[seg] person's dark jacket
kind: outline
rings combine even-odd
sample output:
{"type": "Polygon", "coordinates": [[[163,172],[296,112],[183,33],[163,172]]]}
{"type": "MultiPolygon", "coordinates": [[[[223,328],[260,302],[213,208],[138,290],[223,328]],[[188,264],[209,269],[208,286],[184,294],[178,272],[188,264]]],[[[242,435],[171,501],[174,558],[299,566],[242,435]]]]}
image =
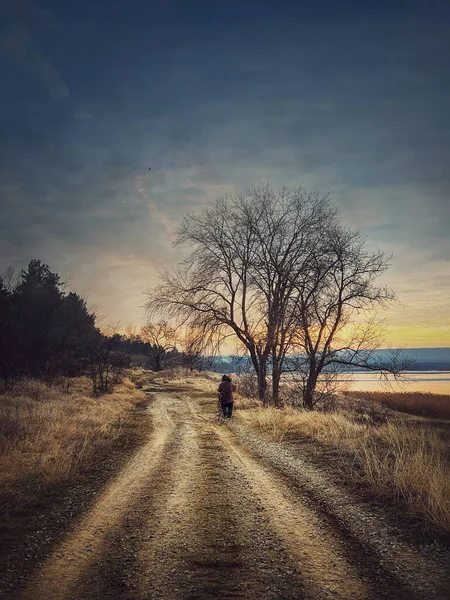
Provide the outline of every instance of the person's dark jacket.
{"type": "Polygon", "coordinates": [[[226,404],[234,402],[233,394],[236,390],[236,386],[229,380],[225,381],[222,381],[219,386],[218,391],[220,396],[220,400],[222,404],[226,404]]]}

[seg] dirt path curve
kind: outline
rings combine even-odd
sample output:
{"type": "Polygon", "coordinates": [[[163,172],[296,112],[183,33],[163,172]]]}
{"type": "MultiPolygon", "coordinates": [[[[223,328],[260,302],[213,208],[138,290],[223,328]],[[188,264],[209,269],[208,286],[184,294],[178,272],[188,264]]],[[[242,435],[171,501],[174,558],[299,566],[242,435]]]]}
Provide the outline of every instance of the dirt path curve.
{"type": "MultiPolygon", "coordinates": [[[[352,600],[386,598],[423,598],[422,587],[416,596],[408,578],[387,578],[379,554],[369,560],[329,516],[304,493],[294,476],[288,476],[282,467],[247,443],[244,431],[219,422],[214,412],[214,401],[208,406],[197,401],[198,389],[190,393],[153,387],[149,413],[155,426],[149,439],[103,491],[94,507],[67,533],[67,537],[24,589],[13,596],[14,600],[54,600],[147,599],[176,600],[226,598],[302,600],[335,598],[352,600]]],[[[428,599],[445,598],[438,586],[432,582],[426,587],[428,599]]],[[[408,563],[415,551],[401,546],[408,563]]],[[[427,567],[426,558],[416,560],[420,572],[427,567]]],[[[395,573],[402,570],[401,556],[396,556],[395,573]]]]}

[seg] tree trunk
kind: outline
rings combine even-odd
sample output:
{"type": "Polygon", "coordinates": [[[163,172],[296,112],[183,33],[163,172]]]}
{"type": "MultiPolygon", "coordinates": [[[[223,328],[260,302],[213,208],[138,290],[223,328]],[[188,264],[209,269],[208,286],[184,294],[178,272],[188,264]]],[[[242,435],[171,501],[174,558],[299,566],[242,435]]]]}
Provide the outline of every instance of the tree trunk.
{"type": "Polygon", "coordinates": [[[256,373],[258,386],[258,399],[262,402],[263,406],[267,406],[267,358],[258,354],[253,346],[248,348],[252,363],[256,373]]]}
{"type": "Polygon", "coordinates": [[[303,393],[303,406],[308,410],[312,410],[314,403],[314,393],[316,385],[317,379],[315,374],[310,374],[307,381],[306,386],[303,393]]]}
{"type": "Polygon", "coordinates": [[[280,384],[281,372],[278,361],[273,360],[272,379],[272,394],[273,400],[275,407],[279,408],[279,388],[280,384]]]}
{"type": "Polygon", "coordinates": [[[266,368],[266,364],[260,364],[259,369],[257,373],[258,383],[258,397],[262,402],[264,406],[266,406],[267,398],[267,391],[266,368]]]}
{"type": "Polygon", "coordinates": [[[157,372],[159,372],[163,370],[162,361],[162,354],[158,351],[157,351],[154,356],[154,370],[157,372]]]}

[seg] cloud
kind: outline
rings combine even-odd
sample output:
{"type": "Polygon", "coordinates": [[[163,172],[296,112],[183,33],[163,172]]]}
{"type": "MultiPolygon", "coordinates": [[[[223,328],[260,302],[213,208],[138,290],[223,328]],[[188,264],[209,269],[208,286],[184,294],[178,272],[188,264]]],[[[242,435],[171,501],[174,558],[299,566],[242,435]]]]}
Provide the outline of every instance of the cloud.
{"type": "Polygon", "coordinates": [[[392,316],[400,322],[431,317],[426,308],[442,317],[445,308],[433,289],[443,296],[450,288],[438,276],[448,267],[449,245],[448,102],[444,47],[438,40],[440,31],[426,23],[368,21],[364,23],[282,21],[283,29],[261,18],[249,28],[232,27],[210,36],[193,35],[192,24],[167,33],[142,36],[127,12],[120,38],[106,27],[96,30],[94,9],[92,24],[67,22],[63,34],[49,39],[44,55],[28,22],[6,28],[1,42],[10,77],[4,87],[7,113],[0,151],[3,167],[0,177],[3,225],[0,237],[4,259],[22,263],[35,255],[69,272],[115,316],[140,312],[141,294],[157,268],[180,257],[169,241],[182,213],[202,208],[212,196],[233,192],[259,181],[293,185],[303,182],[324,191],[331,190],[347,223],[366,232],[370,244],[396,254],[397,260],[385,277],[408,305],[408,310],[393,309],[392,316]],[[80,81],[78,38],[85,32],[83,52],[92,59],[86,61],[80,81]],[[61,50],[65,78],[51,61],[51,48],[61,50]],[[136,60],[137,56],[158,56],[158,60],[136,60]]]}
{"type": "Polygon", "coordinates": [[[149,206],[150,212],[153,218],[156,222],[162,226],[168,237],[168,241],[170,241],[175,231],[174,225],[163,211],[157,207],[155,203],[150,202],[148,206],[149,206]]]}

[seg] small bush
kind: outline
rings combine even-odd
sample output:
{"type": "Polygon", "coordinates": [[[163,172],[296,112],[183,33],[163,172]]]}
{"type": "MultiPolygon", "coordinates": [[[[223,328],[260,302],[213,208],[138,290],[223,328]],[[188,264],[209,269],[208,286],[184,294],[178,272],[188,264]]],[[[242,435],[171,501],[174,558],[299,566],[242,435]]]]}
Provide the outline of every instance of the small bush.
{"type": "Polygon", "coordinates": [[[246,398],[253,400],[258,398],[258,383],[257,379],[256,374],[252,373],[243,373],[239,375],[237,380],[237,384],[240,395],[246,398]]]}

